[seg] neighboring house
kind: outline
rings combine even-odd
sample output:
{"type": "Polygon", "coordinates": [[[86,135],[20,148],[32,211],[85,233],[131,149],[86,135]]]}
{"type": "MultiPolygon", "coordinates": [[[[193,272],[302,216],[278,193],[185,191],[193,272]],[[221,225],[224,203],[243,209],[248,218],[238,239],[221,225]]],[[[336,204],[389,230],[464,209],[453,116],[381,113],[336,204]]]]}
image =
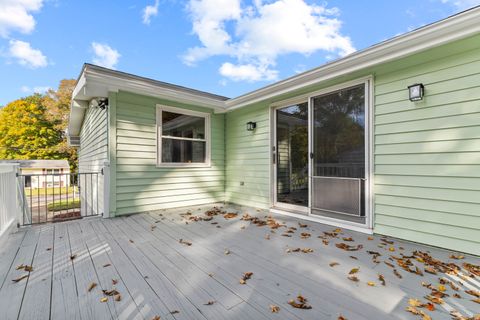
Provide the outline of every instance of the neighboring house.
{"type": "Polygon", "coordinates": [[[0,164],[4,163],[15,164],[19,165],[20,172],[24,177],[25,187],[35,189],[41,188],[62,187],[70,186],[70,168],[67,160],[0,160],[0,164]]]}
{"type": "Polygon", "coordinates": [[[174,207],[226,202],[263,209],[367,233],[371,232],[480,255],[480,7],[467,11],[386,41],[298,75],[232,99],[87,64],[83,68],[74,91],[68,132],[72,144],[79,146],[79,165],[81,170],[109,169],[104,190],[105,210],[110,217],[174,207]],[[307,174],[308,184],[294,190],[287,180],[291,181],[307,174]],[[285,112],[292,112],[296,125],[285,125],[285,112]],[[296,191],[294,201],[284,195],[296,191]]]}

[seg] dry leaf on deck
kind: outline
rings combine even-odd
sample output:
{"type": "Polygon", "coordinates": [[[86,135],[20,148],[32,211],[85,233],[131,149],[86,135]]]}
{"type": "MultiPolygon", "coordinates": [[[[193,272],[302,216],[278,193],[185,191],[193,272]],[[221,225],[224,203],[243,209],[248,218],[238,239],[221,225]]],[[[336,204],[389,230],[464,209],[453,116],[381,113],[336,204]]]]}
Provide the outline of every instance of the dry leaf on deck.
{"type": "Polygon", "coordinates": [[[266,235],[265,236],[264,238],[267,240],[270,240],[270,235],[268,234],[266,235]]]}
{"type": "Polygon", "coordinates": [[[339,263],[337,262],[332,262],[328,265],[331,267],[333,267],[339,265],[339,263]]]}
{"type": "Polygon", "coordinates": [[[88,287],[87,290],[89,292],[93,290],[97,285],[97,283],[93,282],[91,282],[88,287]]]}
{"type": "Polygon", "coordinates": [[[307,224],[303,224],[299,222],[298,223],[298,224],[300,228],[305,228],[309,226],[307,224]]]}
{"type": "Polygon", "coordinates": [[[118,280],[116,279],[112,279],[112,285],[116,285],[118,282],[118,280]]]}
{"type": "Polygon", "coordinates": [[[106,267],[112,266],[110,265],[112,264],[108,263],[102,266],[105,268],[106,267]]]}
{"type": "Polygon", "coordinates": [[[421,307],[423,305],[421,301],[417,299],[410,298],[408,301],[408,304],[413,307],[421,307]]]}
{"type": "Polygon", "coordinates": [[[227,213],[222,216],[226,219],[231,219],[236,217],[239,215],[236,213],[227,213]]]}
{"type": "Polygon", "coordinates": [[[348,242],[353,242],[354,241],[352,237],[343,237],[342,240],[348,242]]]}
{"type": "Polygon", "coordinates": [[[191,246],[193,244],[189,241],[185,241],[187,240],[180,239],[179,242],[179,243],[183,244],[187,246],[191,246]]]}
{"type": "Polygon", "coordinates": [[[359,278],[353,275],[349,275],[351,276],[348,276],[348,279],[354,282],[359,282],[359,278]]]}
{"type": "Polygon", "coordinates": [[[289,303],[292,307],[302,309],[309,309],[313,308],[307,303],[308,300],[302,296],[300,294],[295,301],[294,299],[288,301],[288,305],[289,303]]]}
{"type": "Polygon", "coordinates": [[[13,282],[17,283],[24,279],[28,277],[28,273],[27,275],[24,275],[12,280],[13,282]]]}
{"type": "Polygon", "coordinates": [[[101,301],[103,303],[108,301],[108,298],[107,297],[103,297],[100,299],[100,303],[101,301]]]}
{"type": "Polygon", "coordinates": [[[358,267],[356,268],[354,268],[350,270],[349,274],[352,274],[350,275],[358,273],[360,268],[358,267]]]}
{"type": "Polygon", "coordinates": [[[480,304],[480,298],[475,298],[477,299],[472,299],[473,302],[480,304]]]}
{"type": "Polygon", "coordinates": [[[458,259],[456,260],[464,259],[464,256],[462,255],[457,255],[454,254],[450,255],[450,258],[453,259],[458,259]]]}
{"type": "Polygon", "coordinates": [[[366,283],[368,284],[366,285],[371,286],[375,286],[375,282],[371,281],[370,281],[366,283]]]}
{"type": "Polygon", "coordinates": [[[169,313],[171,314],[174,315],[172,314],[177,314],[181,312],[177,310],[174,310],[169,313]]]}
{"type": "Polygon", "coordinates": [[[117,294],[115,295],[114,296],[114,300],[118,302],[119,301],[121,301],[121,294],[117,294]]]}
{"type": "Polygon", "coordinates": [[[108,296],[114,296],[120,294],[116,289],[111,289],[113,290],[102,290],[103,293],[108,296]]]}
{"type": "Polygon", "coordinates": [[[338,320],[347,320],[347,318],[346,318],[341,315],[339,315],[337,319],[338,320]]]}
{"type": "Polygon", "coordinates": [[[406,309],[406,311],[407,311],[415,315],[420,315],[420,311],[416,308],[412,306],[408,306],[406,309]]]}
{"type": "Polygon", "coordinates": [[[134,241],[130,239],[129,240],[130,243],[134,243],[134,241]]]}
{"type": "Polygon", "coordinates": [[[346,251],[355,251],[359,250],[363,248],[363,245],[351,246],[347,244],[343,243],[338,243],[334,245],[336,246],[336,247],[346,251]]]}
{"type": "Polygon", "coordinates": [[[272,313],[278,313],[280,309],[280,307],[275,305],[270,305],[270,309],[272,313]]]}
{"type": "Polygon", "coordinates": [[[480,291],[472,290],[465,290],[466,293],[476,297],[479,298],[480,298],[480,291]]]}
{"type": "Polygon", "coordinates": [[[437,273],[437,272],[434,267],[430,266],[428,266],[424,268],[424,271],[428,273],[436,275],[437,273]]]}
{"type": "Polygon", "coordinates": [[[384,287],[386,284],[386,282],[384,276],[381,274],[379,274],[378,277],[379,280],[384,287]]]}
{"type": "Polygon", "coordinates": [[[70,256],[70,259],[73,260],[77,257],[77,254],[74,254],[70,256]]]}
{"type": "Polygon", "coordinates": [[[253,272],[245,272],[243,276],[240,280],[240,284],[246,284],[246,281],[250,279],[253,274],[253,272]]]}
{"type": "Polygon", "coordinates": [[[371,237],[366,238],[370,241],[375,240],[373,239],[375,238],[371,237]]]}
{"type": "Polygon", "coordinates": [[[394,268],[393,272],[398,278],[402,279],[402,275],[395,269],[394,268]]]}
{"type": "Polygon", "coordinates": [[[152,320],[161,320],[161,317],[157,315],[153,317],[152,320]]]}
{"type": "Polygon", "coordinates": [[[208,301],[208,302],[203,305],[212,305],[216,302],[214,301],[208,301]]]}
{"type": "Polygon", "coordinates": [[[425,298],[426,299],[436,304],[443,304],[444,302],[442,298],[429,295],[426,295],[425,298]]]}
{"type": "Polygon", "coordinates": [[[311,235],[310,233],[303,232],[302,234],[301,232],[301,237],[302,239],[306,239],[312,236],[311,235]]]}
{"type": "Polygon", "coordinates": [[[225,255],[229,255],[231,253],[230,250],[226,249],[224,252],[225,255]]]}

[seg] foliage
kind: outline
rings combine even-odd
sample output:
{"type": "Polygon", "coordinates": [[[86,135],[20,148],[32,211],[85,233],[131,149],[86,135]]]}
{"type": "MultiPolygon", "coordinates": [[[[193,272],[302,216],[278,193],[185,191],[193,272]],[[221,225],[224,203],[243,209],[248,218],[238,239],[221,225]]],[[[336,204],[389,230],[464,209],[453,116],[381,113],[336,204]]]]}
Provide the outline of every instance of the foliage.
{"type": "Polygon", "coordinates": [[[47,206],[49,211],[59,211],[71,209],[80,208],[81,204],[80,199],[76,199],[74,200],[72,199],[68,201],[67,200],[57,201],[48,204],[47,206]]]}
{"type": "Polygon", "coordinates": [[[75,80],[62,80],[57,90],[49,90],[45,95],[36,94],[13,101],[0,110],[0,159],[33,159],[68,159],[72,170],[76,169],[77,155],[76,150],[68,146],[65,133],[68,121],[71,94],[75,85],[75,80]]]}

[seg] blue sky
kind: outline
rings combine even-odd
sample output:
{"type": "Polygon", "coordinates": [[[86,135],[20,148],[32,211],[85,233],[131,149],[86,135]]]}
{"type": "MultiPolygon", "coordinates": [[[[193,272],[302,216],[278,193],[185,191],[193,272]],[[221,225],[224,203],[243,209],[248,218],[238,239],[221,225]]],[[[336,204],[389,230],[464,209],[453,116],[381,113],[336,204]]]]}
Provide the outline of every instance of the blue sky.
{"type": "Polygon", "coordinates": [[[330,1],[290,0],[101,0],[94,1],[49,0],[0,0],[0,106],[36,91],[43,91],[50,87],[56,88],[60,79],[77,77],[84,62],[99,64],[111,68],[231,97],[239,95],[322,64],[373,44],[480,4],[480,0],[410,0],[396,1],[374,0],[368,1],[334,0],[330,1]]]}

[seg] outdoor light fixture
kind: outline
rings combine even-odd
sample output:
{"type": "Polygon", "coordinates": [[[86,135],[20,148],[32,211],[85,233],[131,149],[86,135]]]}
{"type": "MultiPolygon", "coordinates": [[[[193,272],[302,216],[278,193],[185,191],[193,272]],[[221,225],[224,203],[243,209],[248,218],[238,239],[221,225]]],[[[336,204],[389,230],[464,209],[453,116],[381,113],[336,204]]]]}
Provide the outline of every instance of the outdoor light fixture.
{"type": "Polygon", "coordinates": [[[247,126],[247,131],[253,131],[256,127],[256,122],[251,122],[251,121],[246,124],[247,126]]]}
{"type": "Polygon", "coordinates": [[[409,93],[409,100],[413,102],[422,100],[424,95],[424,85],[420,83],[421,84],[415,84],[408,87],[409,93]]]}

